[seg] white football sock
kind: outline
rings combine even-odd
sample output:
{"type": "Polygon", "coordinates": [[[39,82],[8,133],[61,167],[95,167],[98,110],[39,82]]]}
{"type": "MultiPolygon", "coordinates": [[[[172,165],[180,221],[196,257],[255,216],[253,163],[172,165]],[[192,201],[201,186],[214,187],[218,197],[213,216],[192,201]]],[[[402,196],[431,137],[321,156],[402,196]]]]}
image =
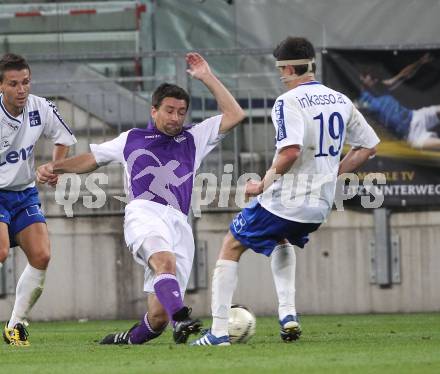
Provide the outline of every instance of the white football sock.
{"type": "Polygon", "coordinates": [[[211,305],[213,320],[211,331],[212,334],[218,337],[228,335],[228,317],[234,291],[237,285],[238,277],[238,262],[227,260],[217,260],[212,283],[212,300],[211,305]]]}
{"type": "Polygon", "coordinates": [[[28,264],[19,279],[16,289],[16,297],[13,312],[8,324],[8,328],[13,328],[18,323],[27,323],[28,313],[36,302],[42,293],[44,285],[46,270],[40,270],[35,268],[28,264]]]}
{"type": "Polygon", "coordinates": [[[296,257],[294,247],[290,244],[283,244],[275,247],[275,248],[271,255],[271,268],[279,303],[278,314],[279,312],[279,320],[282,320],[287,314],[296,315],[295,298],[295,283],[296,257]]]}

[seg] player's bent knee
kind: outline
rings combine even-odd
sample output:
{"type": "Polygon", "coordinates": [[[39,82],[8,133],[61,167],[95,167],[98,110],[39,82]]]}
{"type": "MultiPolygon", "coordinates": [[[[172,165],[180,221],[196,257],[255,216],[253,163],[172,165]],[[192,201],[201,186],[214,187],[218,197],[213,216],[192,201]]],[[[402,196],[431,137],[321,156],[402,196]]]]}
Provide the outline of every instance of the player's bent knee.
{"type": "Polygon", "coordinates": [[[176,268],[176,259],[174,255],[170,252],[164,251],[155,253],[149,257],[149,266],[152,268],[156,275],[167,273],[170,274],[175,274],[176,268]]]}
{"type": "Polygon", "coordinates": [[[49,264],[50,260],[50,252],[48,251],[43,251],[39,253],[34,255],[33,255],[29,262],[34,267],[42,270],[47,268],[49,264]]]}
{"type": "Polygon", "coordinates": [[[163,273],[171,274],[175,274],[176,268],[175,260],[169,259],[165,259],[159,263],[155,263],[153,267],[157,275],[158,274],[165,274],[163,273]]]}
{"type": "Polygon", "coordinates": [[[222,247],[219,254],[219,259],[224,259],[228,260],[239,261],[240,258],[243,252],[247,249],[237,240],[235,238],[229,231],[223,241],[222,247]]]}
{"type": "Polygon", "coordinates": [[[175,262],[170,260],[165,262],[164,263],[162,267],[162,273],[170,273],[174,274],[175,272],[175,262]]]}

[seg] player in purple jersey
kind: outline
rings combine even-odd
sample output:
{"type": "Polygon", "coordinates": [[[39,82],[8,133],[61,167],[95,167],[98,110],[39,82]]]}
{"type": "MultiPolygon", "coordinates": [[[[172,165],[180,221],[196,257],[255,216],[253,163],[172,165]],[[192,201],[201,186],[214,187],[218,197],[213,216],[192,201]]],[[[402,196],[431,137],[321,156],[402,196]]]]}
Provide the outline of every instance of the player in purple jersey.
{"type": "Polygon", "coordinates": [[[189,334],[199,332],[201,325],[200,321],[190,319],[190,309],[183,304],[183,297],[190,274],[194,252],[194,242],[191,228],[187,221],[195,173],[204,157],[210,152],[226,133],[238,124],[244,117],[244,112],[230,93],[211,71],[207,62],[198,53],[189,53],[186,58],[189,67],[188,74],[201,81],[211,92],[217,101],[221,114],[207,119],[191,127],[183,127],[190,99],[186,91],[175,85],[164,83],[153,92],[151,112],[154,125],[143,129],[132,129],[105,143],[91,146],[91,153],[83,154],[66,160],[41,166],[38,171],[43,182],[57,174],[69,172],[82,173],[89,172],[111,162],[119,162],[124,166],[128,203],[125,209],[124,233],[127,245],[136,261],[145,267],[144,289],[147,293],[148,311],[137,324],[127,331],[106,336],[101,344],[141,344],[156,338],[163,332],[170,320],[174,326],[174,339],[176,343],[186,343],[189,334]]]}
{"type": "MultiPolygon", "coordinates": [[[[71,145],[75,143],[76,139],[59,114],[54,104],[43,98],[30,94],[31,71],[29,65],[23,57],[13,54],[6,54],[0,60],[0,227],[0,267],[6,259],[10,248],[19,245],[26,255],[28,263],[18,281],[16,291],[16,297],[12,314],[3,331],[5,343],[16,346],[28,346],[27,320],[29,312],[40,296],[43,290],[46,271],[50,258],[50,248],[48,232],[44,215],[40,208],[40,202],[35,184],[34,153],[35,144],[42,135],[51,139],[54,144],[53,161],[65,158],[71,145]]],[[[46,181],[51,185],[56,185],[57,175],[50,175],[46,181]]]]}
{"type": "Polygon", "coordinates": [[[399,73],[392,77],[387,79],[379,79],[380,74],[372,67],[368,67],[363,70],[360,75],[360,80],[362,84],[362,89],[357,102],[358,107],[373,115],[388,131],[399,139],[406,140],[413,148],[432,150],[440,150],[440,140],[436,132],[430,131],[435,127],[440,124],[440,105],[436,105],[413,110],[404,106],[392,95],[392,91],[398,87],[406,80],[414,76],[421,66],[432,61],[430,54],[426,53],[417,61],[404,67],[399,73]]]}

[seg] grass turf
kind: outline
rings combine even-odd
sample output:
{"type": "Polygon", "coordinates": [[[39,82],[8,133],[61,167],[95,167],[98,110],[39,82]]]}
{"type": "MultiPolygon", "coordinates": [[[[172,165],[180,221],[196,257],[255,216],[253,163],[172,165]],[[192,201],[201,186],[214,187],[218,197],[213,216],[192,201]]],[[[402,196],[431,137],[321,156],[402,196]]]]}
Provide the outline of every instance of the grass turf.
{"type": "Polygon", "coordinates": [[[30,347],[20,348],[2,345],[0,351],[0,372],[53,373],[228,373],[353,373],[440,373],[440,314],[390,314],[386,315],[313,316],[302,316],[303,335],[300,341],[288,344],[279,339],[277,322],[275,318],[257,318],[257,335],[247,344],[228,347],[190,347],[173,344],[170,330],[157,339],[148,344],[140,346],[100,346],[97,341],[109,332],[127,330],[134,321],[106,321],[33,323],[30,327],[30,347]]]}

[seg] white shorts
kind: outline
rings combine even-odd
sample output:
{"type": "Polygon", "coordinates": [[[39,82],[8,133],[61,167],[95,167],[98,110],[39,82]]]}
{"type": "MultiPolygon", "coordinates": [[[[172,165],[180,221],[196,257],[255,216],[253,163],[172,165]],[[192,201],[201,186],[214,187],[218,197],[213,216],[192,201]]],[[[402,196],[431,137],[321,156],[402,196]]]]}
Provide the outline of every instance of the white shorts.
{"type": "Polygon", "coordinates": [[[170,206],[167,206],[146,200],[133,200],[125,208],[124,234],[126,243],[136,262],[137,262],[145,267],[145,272],[144,291],[154,293],[154,289],[153,284],[155,276],[154,272],[148,267],[148,261],[152,254],[163,251],[173,252],[176,257],[176,275],[183,295],[185,292],[191,271],[195,248],[192,230],[184,214],[170,206]]]}
{"type": "Polygon", "coordinates": [[[440,112],[440,106],[430,106],[428,107],[424,107],[420,109],[413,110],[413,116],[411,121],[410,126],[409,132],[407,140],[412,146],[418,148],[422,148],[425,141],[430,138],[437,138],[437,133],[429,131],[440,123],[437,113],[440,112]]]}

